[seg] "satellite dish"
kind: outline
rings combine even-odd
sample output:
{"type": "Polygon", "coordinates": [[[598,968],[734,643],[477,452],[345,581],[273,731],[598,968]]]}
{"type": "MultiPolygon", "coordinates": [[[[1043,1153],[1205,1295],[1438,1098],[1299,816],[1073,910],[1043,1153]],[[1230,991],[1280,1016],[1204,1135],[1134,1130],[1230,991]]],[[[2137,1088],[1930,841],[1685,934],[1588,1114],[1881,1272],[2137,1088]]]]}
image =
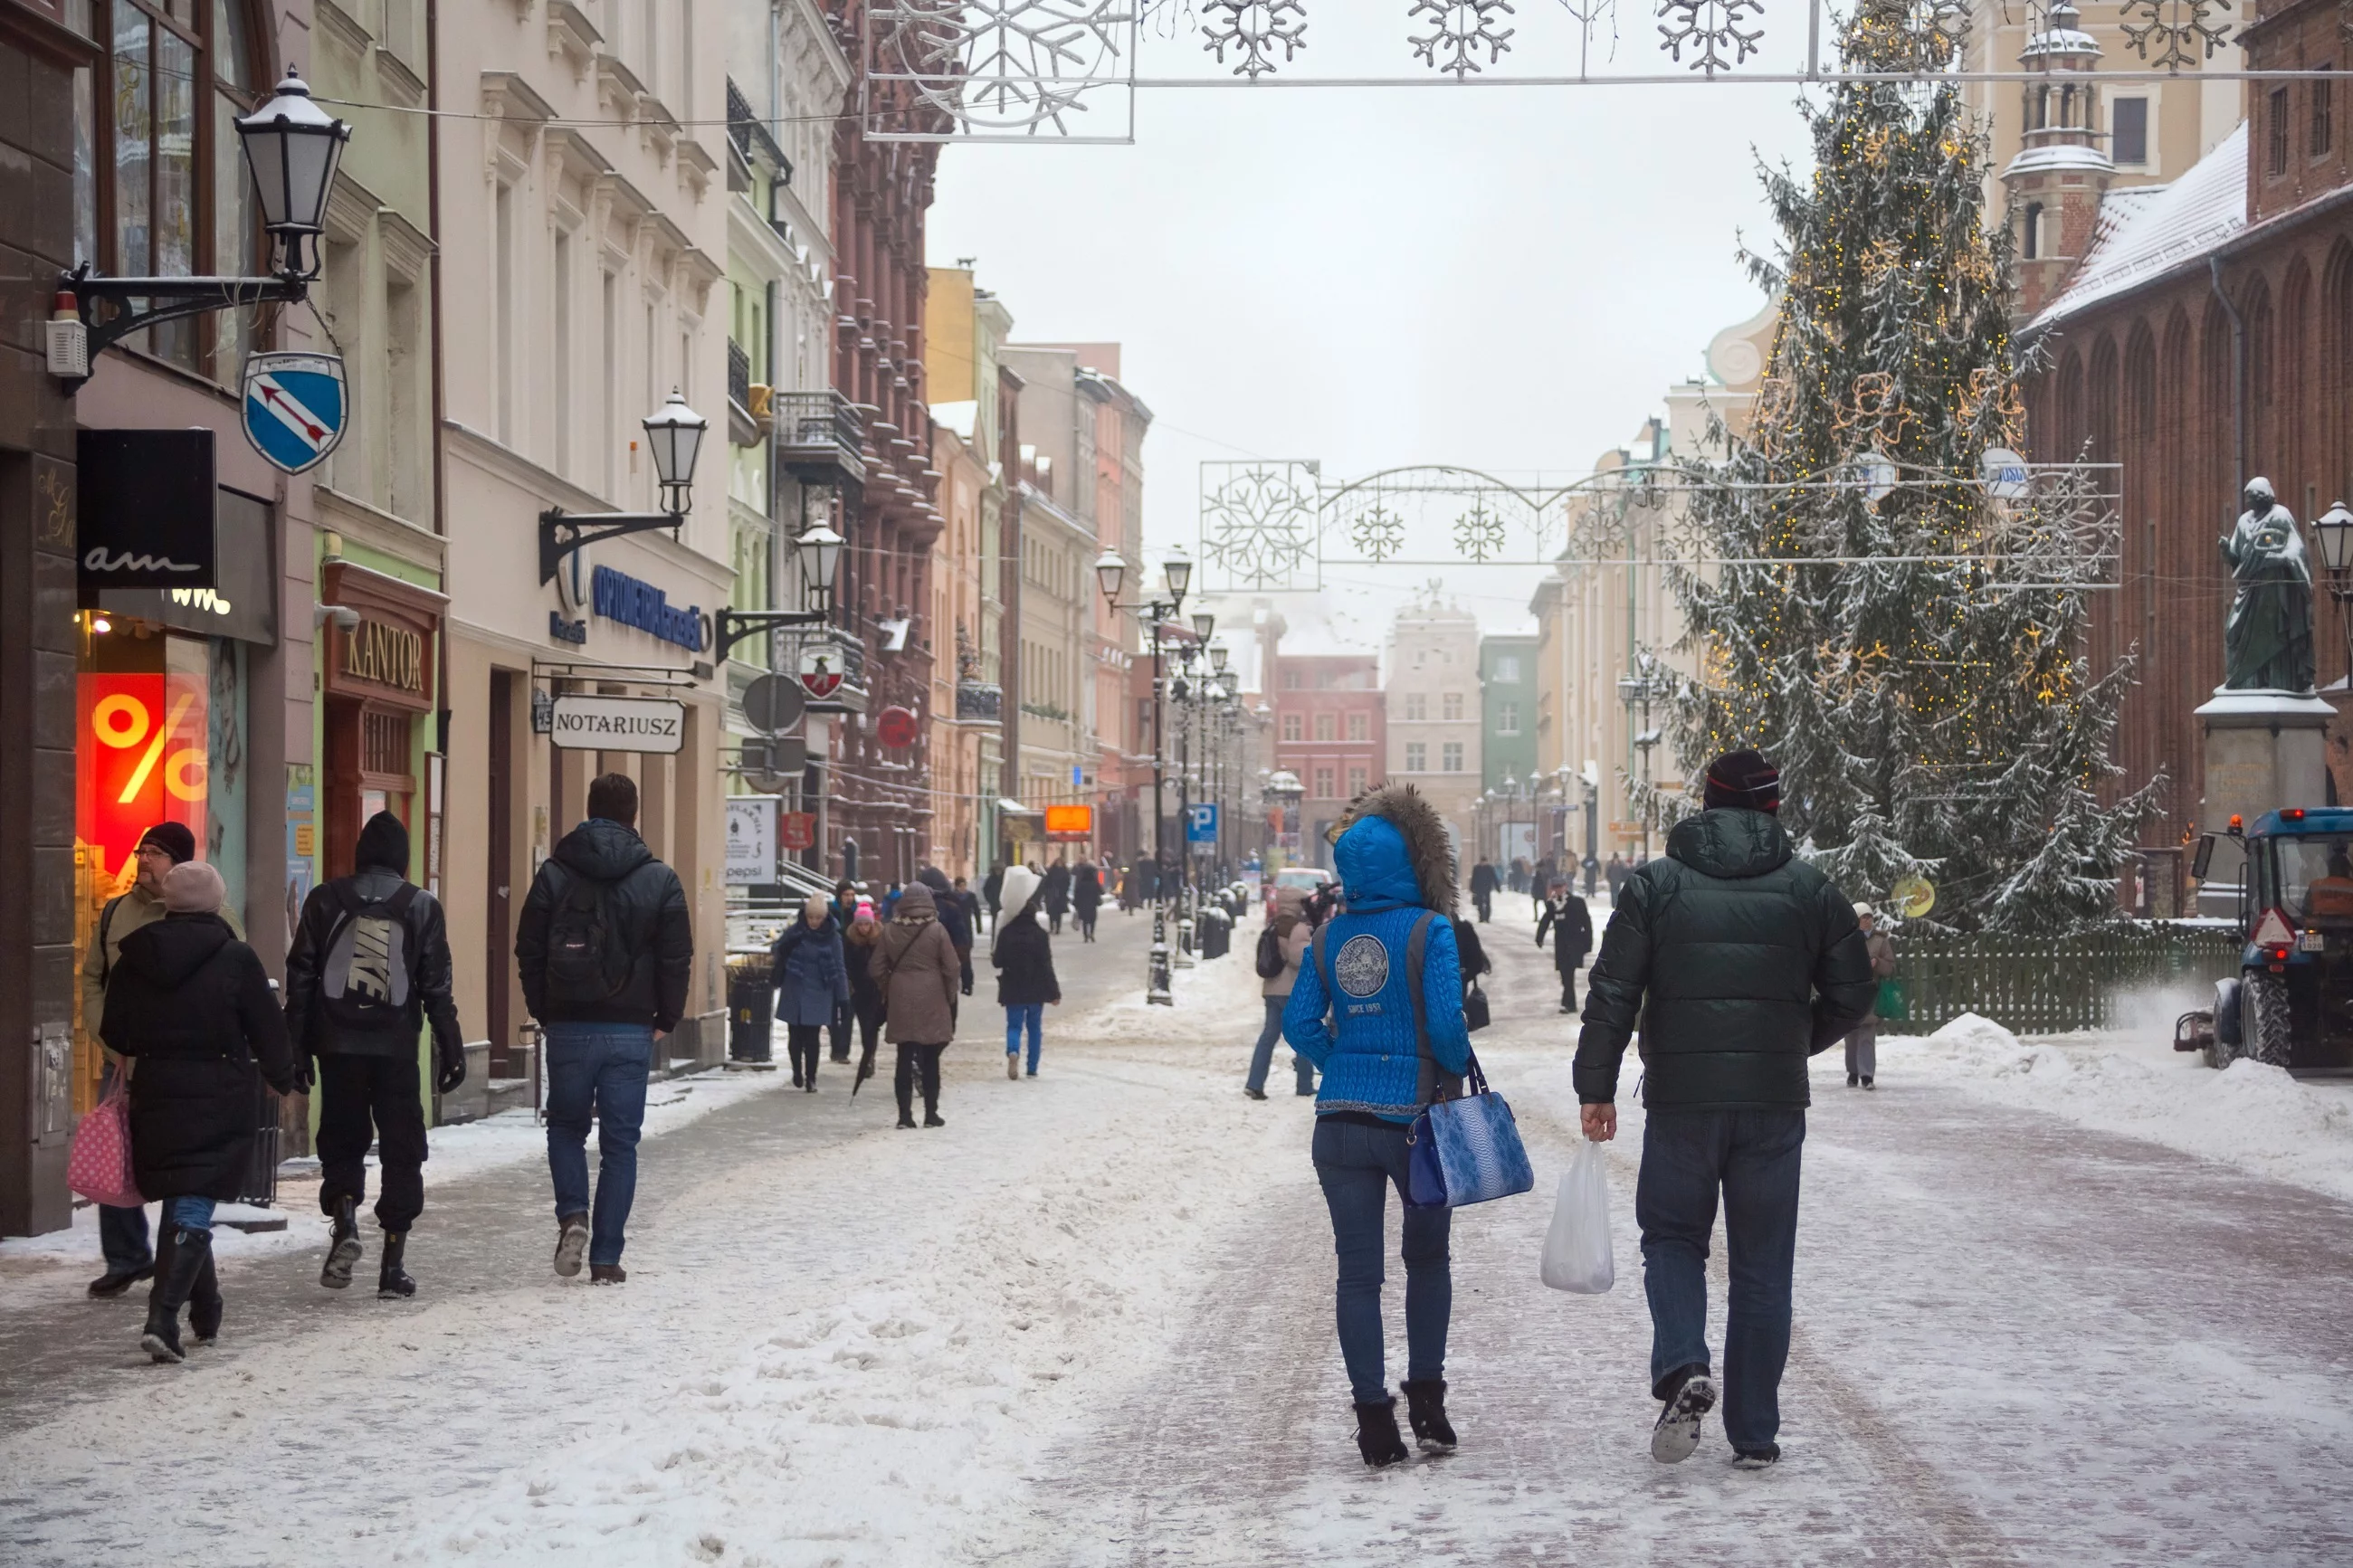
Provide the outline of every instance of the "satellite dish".
{"type": "Polygon", "coordinates": [[[2026,499],[2030,491],[2031,481],[2027,464],[2019,454],[2006,447],[1989,447],[1981,457],[1981,477],[1988,497],[1998,500],[2015,501],[2026,499]]]}

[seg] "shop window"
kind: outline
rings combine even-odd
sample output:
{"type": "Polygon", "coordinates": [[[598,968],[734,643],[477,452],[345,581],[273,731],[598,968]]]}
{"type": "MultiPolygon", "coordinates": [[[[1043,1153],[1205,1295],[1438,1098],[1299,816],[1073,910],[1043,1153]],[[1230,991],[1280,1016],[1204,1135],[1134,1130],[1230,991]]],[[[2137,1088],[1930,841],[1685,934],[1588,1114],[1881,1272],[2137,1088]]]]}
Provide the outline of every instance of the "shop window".
{"type": "MultiPolygon", "coordinates": [[[[75,83],[75,234],[77,257],[114,276],[258,275],[264,253],[257,207],[233,121],[257,106],[270,73],[256,45],[268,35],[248,12],[248,0],[91,0],[71,12],[94,46],[75,83]]],[[[235,376],[248,342],[252,310],[225,310],[156,326],[132,342],[186,369],[224,381],[235,376]]]]}

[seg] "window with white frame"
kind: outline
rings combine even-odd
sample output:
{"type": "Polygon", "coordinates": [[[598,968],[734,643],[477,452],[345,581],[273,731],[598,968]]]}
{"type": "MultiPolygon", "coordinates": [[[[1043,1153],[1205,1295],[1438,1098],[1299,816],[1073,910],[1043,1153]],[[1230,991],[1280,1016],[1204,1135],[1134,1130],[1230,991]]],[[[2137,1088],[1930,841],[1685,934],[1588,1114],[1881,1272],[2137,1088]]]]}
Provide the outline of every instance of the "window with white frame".
{"type": "Polygon", "coordinates": [[[1519,705],[1514,702],[1502,702],[1497,706],[1496,731],[1499,735],[1516,736],[1519,732],[1519,705]]]}
{"type": "Polygon", "coordinates": [[[1409,721],[1421,721],[1427,719],[1427,709],[1426,695],[1421,693],[1408,693],[1405,701],[1405,719],[1409,721]]]}
{"type": "Polygon", "coordinates": [[[1464,715],[1463,694],[1457,692],[1443,693],[1441,708],[1443,719],[1448,721],[1461,721],[1464,715]]]}
{"type": "Polygon", "coordinates": [[[1405,771],[1410,774],[1427,772],[1427,744],[1419,742],[1407,742],[1404,749],[1405,760],[1405,771]]]}
{"type": "Polygon", "coordinates": [[[1441,757],[1441,770],[1448,773],[1459,773],[1463,771],[1464,752],[1462,743],[1459,742],[1447,742],[1442,743],[1441,757]]]}

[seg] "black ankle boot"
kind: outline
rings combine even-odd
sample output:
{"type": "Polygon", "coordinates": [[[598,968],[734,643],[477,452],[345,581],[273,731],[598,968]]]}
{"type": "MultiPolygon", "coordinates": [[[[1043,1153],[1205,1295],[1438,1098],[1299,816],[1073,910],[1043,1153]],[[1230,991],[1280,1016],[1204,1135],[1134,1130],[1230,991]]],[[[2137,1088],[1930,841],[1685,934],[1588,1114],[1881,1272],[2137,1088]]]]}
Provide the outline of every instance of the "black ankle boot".
{"type": "Polygon", "coordinates": [[[183,1362],[185,1356],[178,1336],[178,1312],[193,1292],[196,1279],[210,1258],[210,1232],[170,1226],[159,1239],[156,1286],[151,1292],[148,1319],[140,1342],[157,1363],[183,1362]]]}
{"type": "Polygon", "coordinates": [[[1399,1386],[1407,1400],[1409,1423],[1419,1447],[1429,1453],[1451,1453],[1458,1443],[1444,1409],[1443,1398],[1447,1385],[1442,1379],[1404,1381],[1399,1386]]]}
{"type": "Polygon", "coordinates": [[[364,1249],[359,1239],[355,1215],[356,1199],[346,1195],[340,1199],[333,1213],[333,1226],[330,1252],[321,1269],[320,1283],[325,1288],[336,1289],[347,1289],[364,1249]]]}
{"type": "Polygon", "coordinates": [[[188,1304],[188,1318],[194,1342],[199,1345],[211,1343],[217,1338],[224,1315],[224,1305],[218,1286],[216,1268],[208,1245],[204,1263],[195,1279],[188,1304]]]}
{"type": "Polygon", "coordinates": [[[413,1298],[417,1289],[416,1281],[403,1269],[406,1233],[386,1232],[384,1237],[380,1264],[378,1296],[383,1300],[413,1298]]]}
{"type": "Polygon", "coordinates": [[[1356,1439],[1365,1463],[1369,1467],[1381,1468],[1405,1460],[1409,1456],[1396,1424],[1395,1400],[1386,1398],[1377,1403],[1356,1403],[1354,1407],[1357,1419],[1356,1439]]]}

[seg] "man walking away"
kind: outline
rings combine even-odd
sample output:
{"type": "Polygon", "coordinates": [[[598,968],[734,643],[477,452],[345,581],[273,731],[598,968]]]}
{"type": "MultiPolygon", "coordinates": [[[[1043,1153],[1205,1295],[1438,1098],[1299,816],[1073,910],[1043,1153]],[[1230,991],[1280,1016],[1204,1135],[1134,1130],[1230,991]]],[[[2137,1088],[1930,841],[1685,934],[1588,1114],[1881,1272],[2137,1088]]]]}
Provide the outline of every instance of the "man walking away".
{"type": "Polygon", "coordinates": [[[535,877],[518,922],[516,958],[529,1011],[543,1026],[548,1080],[547,1149],[560,1230],[554,1268],[562,1278],[576,1276],[586,1250],[595,1283],[621,1283],[628,1278],[620,1264],[637,1175],[637,1152],[655,1042],[674,1028],[686,1009],[693,949],[688,906],[677,875],[653,856],[634,829],[638,804],[637,785],[625,774],[607,773],[590,783],[586,819],[564,837],[535,877]],[[599,1129],[599,1169],[592,1210],[585,1149],[592,1110],[599,1129]]]}
{"type": "MultiPolygon", "coordinates": [[[[84,954],[80,975],[83,1027],[92,1039],[99,1036],[108,986],[120,960],[122,942],[132,932],[165,917],[163,883],[173,866],[193,862],[196,846],[191,829],[180,823],[164,822],[148,829],[133,851],[136,872],[132,887],[103,906],[94,939],[84,954]]],[[[99,1230],[106,1271],[87,1287],[90,1298],[110,1299],[121,1296],[134,1281],[152,1277],[154,1266],[144,1208],[99,1205],[99,1230]]],[[[106,1050],[100,1094],[111,1093],[123,1070],[116,1052],[106,1050]]],[[[225,907],[218,913],[236,939],[242,940],[244,934],[233,913],[225,907]]]]}
{"type": "Polygon", "coordinates": [[[1471,878],[1470,888],[1479,923],[1487,923],[1491,921],[1493,898],[1498,888],[1498,877],[1494,868],[1487,858],[1482,856],[1474,867],[1471,878]]]}
{"type": "Polygon", "coordinates": [[[993,868],[984,879],[981,891],[988,917],[989,929],[992,933],[998,929],[1002,886],[1006,867],[1000,863],[993,868]]]}
{"type": "Polygon", "coordinates": [[[1071,881],[1071,870],[1066,859],[1059,858],[1044,871],[1042,889],[1044,910],[1048,918],[1050,934],[1060,935],[1063,918],[1068,910],[1071,881]]]}
{"type": "Polygon", "coordinates": [[[392,812],[379,811],[363,826],[350,875],[315,887],[305,900],[286,963],[287,1029],[298,1063],[313,1059],[322,1102],[316,1145],[322,1173],[319,1203],[334,1226],[319,1281],[326,1289],[347,1289],[362,1253],[355,1212],[364,1194],[366,1152],[375,1142],[383,1173],[375,1216],[383,1234],[378,1298],[410,1298],[417,1285],[405,1269],[405,1240],[424,1205],[421,1166],[428,1154],[423,1098],[418,1079],[417,1037],[421,1024],[430,1021],[438,1089],[446,1095],[462,1084],[467,1070],[463,1040],[451,994],[452,963],[442,909],[431,894],[406,881],[411,845],[406,828],[392,812]]]}
{"type": "Polygon", "coordinates": [[[1613,910],[1616,904],[1618,896],[1631,870],[1619,852],[1613,852],[1604,870],[1613,910]]]}
{"type": "Polygon", "coordinates": [[[1574,988],[1576,976],[1592,945],[1592,927],[1588,906],[1565,879],[1556,878],[1552,883],[1535,935],[1535,944],[1542,948],[1547,930],[1554,932],[1556,966],[1561,981],[1562,993],[1559,1009],[1563,1015],[1573,1013],[1577,1005],[1574,988]]]}
{"type": "Polygon", "coordinates": [[[971,954],[975,941],[973,926],[966,906],[955,893],[944,872],[935,868],[926,867],[919,873],[918,881],[932,890],[937,920],[949,935],[956,953],[961,994],[971,995],[974,984],[971,954]]]}
{"type": "Polygon", "coordinates": [[[1854,910],[1869,952],[1874,985],[1873,1005],[1845,1037],[1845,1051],[1848,1088],[1874,1089],[1877,1024],[1877,984],[1893,977],[1897,964],[1892,938],[1876,929],[1874,910],[1867,903],[1856,903],[1854,910]]]}
{"type": "Polygon", "coordinates": [[[1778,818],[1778,773],[1754,750],[1720,755],[1705,773],[1704,810],[1672,829],[1666,855],[1629,873],[1594,967],[1573,1074],[1587,1138],[1605,1142],[1616,1135],[1615,1097],[1621,1057],[1639,1022],[1642,1039],[1646,1122],[1636,1203],[1653,1331],[1651,1392],[1662,1404],[1651,1443],[1653,1458],[1672,1464],[1689,1457],[1717,1395],[1705,1339],[1707,1254],[1721,1189],[1731,1277],[1724,1363],[1725,1429],[1741,1468],[1760,1468],[1778,1461],[1778,1384],[1787,1358],[1809,1058],[1839,1039],[1869,1010],[1874,994],[1866,944],[1851,904],[1819,869],[1796,858],[1778,818]]]}
{"type": "Polygon", "coordinates": [[[967,878],[958,877],[954,879],[953,889],[955,900],[964,912],[967,930],[973,936],[975,943],[983,928],[981,902],[978,896],[969,889],[967,878]]]}

